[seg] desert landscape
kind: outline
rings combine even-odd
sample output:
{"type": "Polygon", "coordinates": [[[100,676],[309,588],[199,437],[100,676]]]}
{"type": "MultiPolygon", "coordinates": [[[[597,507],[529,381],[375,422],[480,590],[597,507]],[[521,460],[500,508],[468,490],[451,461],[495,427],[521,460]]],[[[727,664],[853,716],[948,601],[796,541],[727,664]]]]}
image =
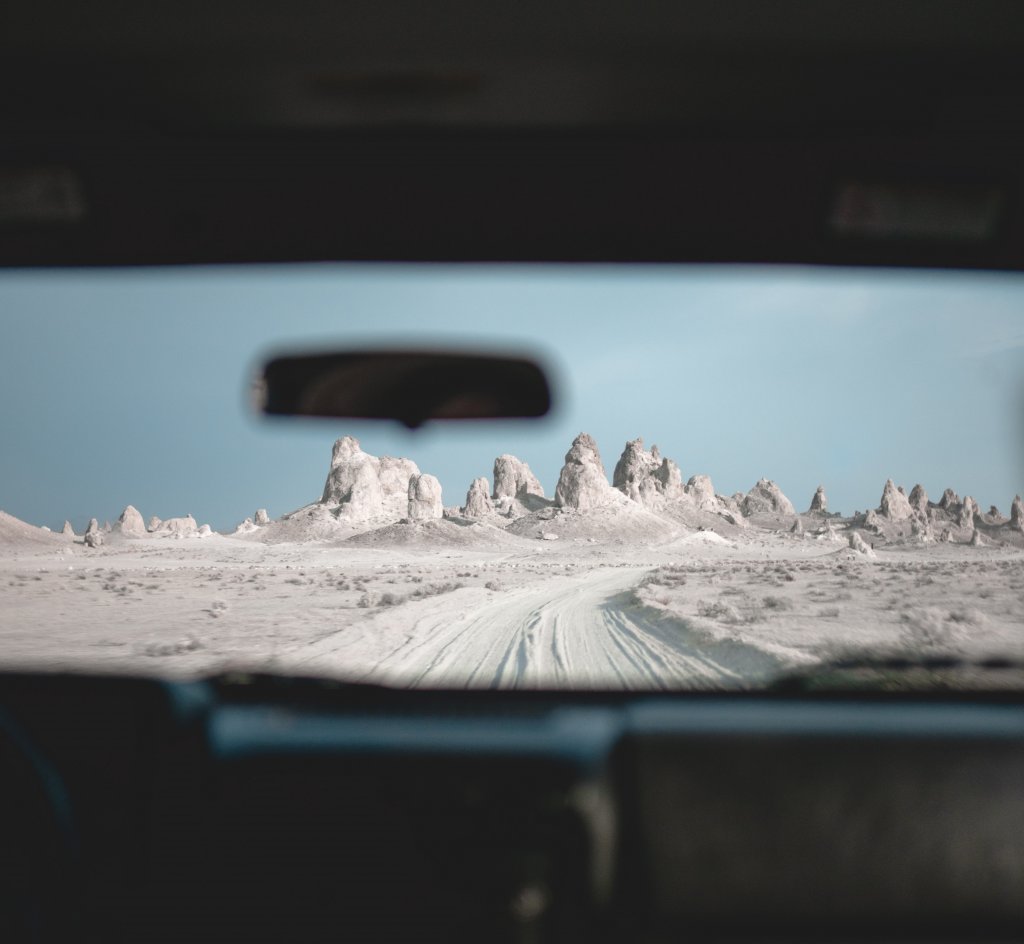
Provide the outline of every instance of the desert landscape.
{"type": "Polygon", "coordinates": [[[638,439],[627,442],[609,477],[594,439],[583,432],[572,443],[551,496],[524,462],[511,454],[494,458],[490,476],[473,479],[462,505],[445,507],[439,482],[409,459],[369,455],[352,436],[336,441],[321,498],[275,520],[261,509],[230,533],[219,533],[189,516],[147,519],[131,504],[113,525],[93,520],[84,534],[52,532],[0,512],[0,668],[119,672],[184,677],[229,671],[261,671],[420,687],[693,688],[758,687],[783,673],[859,656],[951,655],[974,659],[1024,656],[1024,503],[1015,495],[1004,513],[948,489],[934,501],[923,490],[884,482],[877,508],[840,515],[830,511],[825,487],[820,487],[800,512],[773,481],[761,479],[748,492],[721,496],[704,474],[684,478],[678,465],[638,439]]]}

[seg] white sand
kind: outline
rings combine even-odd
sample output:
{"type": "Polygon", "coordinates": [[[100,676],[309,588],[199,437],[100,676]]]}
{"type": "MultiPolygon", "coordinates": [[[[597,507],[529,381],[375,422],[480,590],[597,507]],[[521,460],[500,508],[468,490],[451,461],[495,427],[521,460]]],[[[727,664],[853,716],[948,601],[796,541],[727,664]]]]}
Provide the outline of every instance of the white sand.
{"type": "Polygon", "coordinates": [[[258,541],[259,533],[236,537],[112,536],[95,550],[6,517],[0,520],[0,667],[111,671],[178,676],[241,669],[296,673],[421,686],[706,687],[759,684],[776,672],[859,651],[1024,655],[1024,553],[1019,548],[941,544],[879,548],[873,560],[849,550],[845,543],[756,527],[698,531],[663,520],[644,540],[645,510],[630,524],[616,507],[587,524],[576,513],[502,532],[491,525],[444,521],[400,525],[353,540],[258,541]]]}

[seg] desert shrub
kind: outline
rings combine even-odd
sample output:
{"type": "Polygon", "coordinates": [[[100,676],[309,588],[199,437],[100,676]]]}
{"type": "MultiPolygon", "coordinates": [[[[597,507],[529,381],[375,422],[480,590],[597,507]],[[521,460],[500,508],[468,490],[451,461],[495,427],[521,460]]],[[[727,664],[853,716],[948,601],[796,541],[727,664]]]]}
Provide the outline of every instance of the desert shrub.
{"type": "Polygon", "coordinates": [[[985,621],[985,617],[983,613],[976,609],[968,608],[960,608],[949,611],[948,620],[954,623],[975,626],[982,625],[985,621]]]}
{"type": "Polygon", "coordinates": [[[500,591],[505,590],[503,586],[499,581],[495,580],[490,580],[485,583],[485,589],[493,591],[500,591]]]}
{"type": "Polygon", "coordinates": [[[686,585],[686,568],[680,565],[666,565],[646,575],[640,582],[640,587],[653,586],[662,586],[672,588],[686,585]]]}
{"type": "Polygon", "coordinates": [[[741,602],[737,601],[736,605],[719,600],[709,604],[704,602],[698,603],[698,615],[732,625],[748,624],[762,621],[765,617],[763,609],[759,603],[749,600],[741,602]]]}
{"type": "Polygon", "coordinates": [[[957,621],[951,619],[940,610],[930,607],[904,611],[901,615],[902,628],[899,641],[906,647],[916,652],[947,651],[955,647],[957,640],[957,621]]]}
{"type": "Polygon", "coordinates": [[[393,606],[401,604],[405,598],[400,594],[389,592],[387,592],[381,595],[379,602],[380,606],[393,606]]]}
{"type": "Polygon", "coordinates": [[[455,590],[464,588],[465,584],[461,581],[451,582],[433,583],[418,587],[411,593],[410,598],[415,599],[421,599],[432,596],[450,592],[455,590]]]}
{"type": "Polygon", "coordinates": [[[706,603],[702,601],[698,605],[697,610],[699,616],[706,618],[732,623],[741,622],[741,618],[738,610],[732,605],[718,601],[710,603],[706,603]]]}
{"type": "Polygon", "coordinates": [[[775,611],[782,611],[791,609],[791,603],[783,598],[769,595],[762,598],[762,603],[765,608],[775,611]]]}
{"type": "Polygon", "coordinates": [[[819,610],[817,615],[821,618],[836,618],[840,616],[840,611],[838,607],[826,607],[819,610]]]}

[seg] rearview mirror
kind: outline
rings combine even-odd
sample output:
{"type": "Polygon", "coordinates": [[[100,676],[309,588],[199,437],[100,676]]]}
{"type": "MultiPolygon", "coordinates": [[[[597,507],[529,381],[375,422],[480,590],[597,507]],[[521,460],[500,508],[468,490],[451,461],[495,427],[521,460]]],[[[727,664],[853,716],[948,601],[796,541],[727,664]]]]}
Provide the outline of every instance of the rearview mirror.
{"type": "Polygon", "coordinates": [[[520,358],[447,352],[370,350],[274,357],[264,365],[260,394],[263,413],[276,415],[397,420],[412,429],[434,419],[482,419],[543,417],[552,404],[547,376],[535,362],[520,358]]]}

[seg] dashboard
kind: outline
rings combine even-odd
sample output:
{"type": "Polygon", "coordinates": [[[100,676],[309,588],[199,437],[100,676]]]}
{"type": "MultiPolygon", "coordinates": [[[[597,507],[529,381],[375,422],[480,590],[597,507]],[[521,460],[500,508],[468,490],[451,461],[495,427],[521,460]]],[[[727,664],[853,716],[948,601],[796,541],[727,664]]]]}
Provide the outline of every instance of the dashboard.
{"type": "Polygon", "coordinates": [[[404,691],[310,680],[240,676],[183,682],[107,677],[13,674],[0,677],[0,751],[6,848],[0,918],[5,940],[490,940],[494,941],[727,939],[1010,939],[1024,928],[1024,708],[1017,695],[837,696],[404,691]]]}

